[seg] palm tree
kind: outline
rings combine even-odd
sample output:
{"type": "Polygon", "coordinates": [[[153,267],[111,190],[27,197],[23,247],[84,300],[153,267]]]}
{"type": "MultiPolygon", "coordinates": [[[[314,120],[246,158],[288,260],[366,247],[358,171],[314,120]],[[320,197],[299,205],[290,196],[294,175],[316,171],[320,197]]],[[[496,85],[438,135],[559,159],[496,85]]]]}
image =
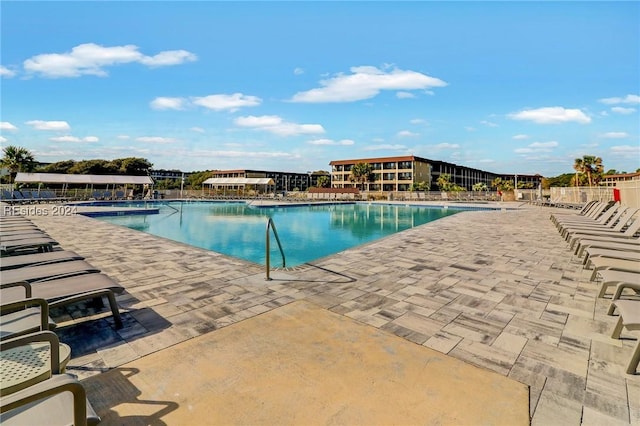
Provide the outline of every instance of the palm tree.
{"type": "Polygon", "coordinates": [[[329,176],[323,175],[322,175],[317,178],[317,182],[316,186],[321,188],[326,187],[329,185],[330,181],[329,176]]]}
{"type": "Polygon", "coordinates": [[[358,163],[353,166],[351,170],[351,174],[349,179],[353,182],[359,183],[361,185],[360,189],[363,189],[364,183],[371,181],[373,176],[373,168],[371,164],[367,163],[358,163]]]}
{"type": "Polygon", "coordinates": [[[575,178],[574,180],[575,186],[579,186],[579,179],[578,174],[584,172],[584,163],[583,159],[579,158],[574,159],[574,163],[573,167],[576,172],[575,178]]]}
{"type": "Polygon", "coordinates": [[[446,192],[451,191],[453,185],[451,181],[451,175],[446,173],[441,173],[436,182],[437,185],[440,190],[446,192]]]}
{"type": "Polygon", "coordinates": [[[0,162],[1,166],[8,168],[10,173],[10,183],[14,183],[17,172],[32,172],[35,168],[35,160],[33,154],[25,148],[13,146],[8,146],[3,149],[3,156],[0,162]]]}
{"type": "Polygon", "coordinates": [[[592,184],[598,184],[598,183],[602,178],[602,177],[604,170],[604,166],[602,163],[602,158],[598,157],[594,157],[593,166],[592,170],[591,171],[590,176],[592,180],[592,184]]]}
{"type": "Polygon", "coordinates": [[[472,190],[477,192],[484,191],[488,191],[488,187],[487,187],[486,183],[482,182],[477,182],[472,186],[472,190]]]}
{"type": "Polygon", "coordinates": [[[602,162],[602,158],[591,155],[584,155],[583,158],[579,158],[575,159],[573,167],[576,171],[575,183],[578,187],[579,180],[578,173],[586,174],[588,183],[591,188],[592,185],[600,180],[604,169],[602,162]]]}

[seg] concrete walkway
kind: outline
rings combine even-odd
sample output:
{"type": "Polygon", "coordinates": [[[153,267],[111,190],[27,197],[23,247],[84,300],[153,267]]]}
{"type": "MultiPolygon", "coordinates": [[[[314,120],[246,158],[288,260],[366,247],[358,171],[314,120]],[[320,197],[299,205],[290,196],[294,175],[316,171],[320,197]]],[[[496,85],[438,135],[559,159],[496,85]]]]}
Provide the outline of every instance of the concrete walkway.
{"type": "Polygon", "coordinates": [[[589,281],[590,271],[583,271],[548,218],[553,209],[532,207],[514,211],[475,211],[463,212],[291,270],[272,273],[273,281],[264,281],[264,267],[81,216],[32,216],[33,220],[64,247],[84,255],[88,261],[128,289],[119,299],[126,328],[115,331],[106,309],[88,319],[83,315],[97,308],[85,304],[63,312],[55,312],[58,321],[68,320],[59,331],[62,340],[70,344],[74,355],[68,369],[82,377],[92,376],[187,340],[302,299],[337,313],[456,358],[529,385],[531,423],[543,425],[616,424],[640,424],[640,376],[623,373],[635,341],[631,339],[612,340],[609,336],[617,318],[606,316],[608,301],[596,299],[597,285],[589,281]]]}

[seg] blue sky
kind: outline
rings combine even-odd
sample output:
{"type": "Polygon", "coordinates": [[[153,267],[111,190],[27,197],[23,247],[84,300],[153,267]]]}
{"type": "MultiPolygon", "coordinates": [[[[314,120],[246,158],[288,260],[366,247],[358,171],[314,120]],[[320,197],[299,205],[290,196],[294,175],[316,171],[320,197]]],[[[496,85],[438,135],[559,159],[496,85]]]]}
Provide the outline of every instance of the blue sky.
{"type": "Polygon", "coordinates": [[[157,168],[174,168],[186,171],[240,168],[300,172],[330,169],[330,160],[393,156],[410,154],[500,173],[556,175],[572,171],[573,159],[585,155],[602,156],[605,168],[630,172],[640,168],[640,2],[625,2],[139,2],[1,2],[1,144],[28,147],[40,161],[145,157],[157,168]]]}

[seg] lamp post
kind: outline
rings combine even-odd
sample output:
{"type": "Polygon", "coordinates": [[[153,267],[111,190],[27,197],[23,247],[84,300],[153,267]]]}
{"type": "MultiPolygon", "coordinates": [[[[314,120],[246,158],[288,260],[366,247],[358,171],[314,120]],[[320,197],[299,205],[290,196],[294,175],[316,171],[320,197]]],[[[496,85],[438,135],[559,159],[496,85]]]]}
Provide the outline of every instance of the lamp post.
{"type": "Polygon", "coordinates": [[[184,172],[183,171],[181,178],[181,182],[180,197],[181,199],[184,198],[183,195],[184,182],[185,178],[184,176],[184,172]]]}

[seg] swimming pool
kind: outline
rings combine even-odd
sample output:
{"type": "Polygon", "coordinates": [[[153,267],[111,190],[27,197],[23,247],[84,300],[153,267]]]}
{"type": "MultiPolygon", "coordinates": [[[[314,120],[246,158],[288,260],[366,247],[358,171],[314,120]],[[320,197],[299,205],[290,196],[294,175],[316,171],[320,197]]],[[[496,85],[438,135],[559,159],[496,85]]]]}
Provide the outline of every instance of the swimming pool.
{"type": "MultiPolygon", "coordinates": [[[[398,205],[363,203],[295,206],[253,207],[243,202],[173,202],[160,204],[160,214],[124,216],[104,216],[97,219],[124,226],[140,231],[251,261],[260,264],[265,264],[266,225],[270,217],[274,221],[286,258],[286,267],[293,267],[429,222],[457,213],[462,210],[398,205]]],[[[281,267],[281,255],[271,232],[271,266],[281,267]]]]}

